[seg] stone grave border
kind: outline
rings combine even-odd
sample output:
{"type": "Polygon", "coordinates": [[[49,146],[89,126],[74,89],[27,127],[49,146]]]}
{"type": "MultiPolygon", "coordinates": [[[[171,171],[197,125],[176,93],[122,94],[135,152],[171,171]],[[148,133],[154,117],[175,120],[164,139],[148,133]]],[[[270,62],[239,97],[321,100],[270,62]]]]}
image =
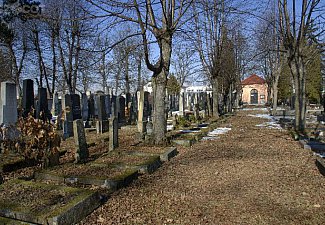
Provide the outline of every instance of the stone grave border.
{"type": "Polygon", "coordinates": [[[35,187],[35,186],[43,188],[49,191],[55,188],[70,193],[78,193],[78,195],[74,196],[70,201],[63,206],[54,210],[56,211],[50,211],[45,215],[32,215],[28,212],[15,211],[15,209],[10,209],[10,207],[4,209],[0,209],[0,216],[11,219],[16,220],[16,225],[19,221],[25,224],[32,223],[39,224],[57,224],[55,225],[73,224],[78,222],[98,207],[100,206],[101,200],[98,192],[96,192],[89,190],[77,188],[62,186],[47,184],[33,182],[16,179],[16,180],[9,181],[13,185],[16,183],[30,187],[35,187]],[[27,221],[29,223],[24,223],[23,221],[27,221]]]}

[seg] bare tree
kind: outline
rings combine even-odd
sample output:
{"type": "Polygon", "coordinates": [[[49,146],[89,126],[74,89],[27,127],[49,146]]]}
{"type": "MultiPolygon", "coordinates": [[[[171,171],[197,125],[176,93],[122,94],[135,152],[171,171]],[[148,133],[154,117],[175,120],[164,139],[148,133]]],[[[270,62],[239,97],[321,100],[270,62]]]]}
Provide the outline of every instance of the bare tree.
{"type": "Polygon", "coordinates": [[[119,19],[137,24],[140,30],[142,38],[144,51],[144,58],[147,66],[153,73],[152,79],[154,92],[154,108],[153,139],[156,144],[163,144],[165,140],[166,128],[165,103],[166,87],[167,79],[169,72],[172,47],[173,35],[178,28],[183,25],[182,19],[187,11],[193,0],[178,1],[172,0],[162,0],[158,2],[149,0],[143,1],[134,0],[131,2],[112,2],[110,1],[103,3],[103,1],[87,0],[98,7],[104,12],[119,19]],[[157,43],[156,47],[159,53],[158,59],[153,61],[149,54],[149,47],[151,40],[157,43]]]}
{"type": "MultiPolygon", "coordinates": [[[[295,99],[295,129],[298,131],[303,132],[305,127],[306,101],[306,66],[313,60],[314,50],[310,46],[311,42],[315,41],[315,36],[312,31],[316,29],[314,26],[316,21],[320,20],[324,22],[324,19],[319,12],[320,0],[302,0],[299,8],[301,9],[300,13],[297,16],[296,0],[292,1],[291,13],[287,0],[278,0],[280,34],[283,41],[283,51],[286,63],[289,65],[294,83],[295,99]]],[[[318,33],[321,34],[323,30],[318,33]]]]}

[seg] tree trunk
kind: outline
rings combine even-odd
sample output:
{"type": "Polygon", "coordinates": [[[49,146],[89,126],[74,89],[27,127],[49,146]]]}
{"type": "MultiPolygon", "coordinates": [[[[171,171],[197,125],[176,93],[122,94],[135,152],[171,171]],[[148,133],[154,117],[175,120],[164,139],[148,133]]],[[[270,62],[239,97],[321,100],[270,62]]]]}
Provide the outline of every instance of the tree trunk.
{"type": "Polygon", "coordinates": [[[219,98],[218,94],[219,96],[218,86],[218,82],[217,78],[213,78],[212,83],[212,95],[213,99],[212,110],[212,116],[216,119],[220,118],[219,117],[219,98]]]}
{"type": "Polygon", "coordinates": [[[277,106],[278,98],[278,85],[279,77],[281,72],[281,68],[278,68],[276,72],[274,80],[272,89],[273,89],[272,107],[272,115],[276,115],[277,106]]]}
{"type": "Polygon", "coordinates": [[[160,144],[164,144],[165,140],[166,127],[167,123],[165,115],[165,107],[166,87],[166,83],[167,81],[166,76],[164,71],[163,71],[157,75],[153,80],[154,100],[153,108],[154,110],[153,127],[154,143],[160,145],[160,144]]]}
{"type": "Polygon", "coordinates": [[[165,135],[167,131],[167,123],[165,106],[166,102],[166,93],[167,79],[170,65],[170,61],[172,50],[172,38],[169,33],[162,38],[160,46],[162,54],[161,54],[163,66],[161,72],[158,74],[153,73],[153,80],[152,78],[154,90],[154,107],[153,130],[153,139],[155,144],[158,145],[165,144],[165,135]]]}
{"type": "Polygon", "coordinates": [[[305,125],[306,103],[306,93],[305,76],[306,72],[304,63],[301,57],[297,56],[293,61],[289,63],[290,68],[294,79],[295,89],[295,130],[303,133],[305,129],[305,125]]]}

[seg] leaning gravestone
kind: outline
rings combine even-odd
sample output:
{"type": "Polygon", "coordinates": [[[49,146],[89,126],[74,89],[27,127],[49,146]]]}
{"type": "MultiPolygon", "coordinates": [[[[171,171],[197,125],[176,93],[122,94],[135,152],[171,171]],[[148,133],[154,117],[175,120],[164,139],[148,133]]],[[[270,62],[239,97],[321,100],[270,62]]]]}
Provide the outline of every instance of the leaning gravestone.
{"type": "Polygon", "coordinates": [[[23,117],[27,117],[30,112],[35,108],[34,103],[34,87],[33,80],[29,79],[25,79],[24,81],[23,79],[23,90],[22,103],[23,113],[23,117]]]}
{"type": "Polygon", "coordinates": [[[14,125],[17,121],[17,114],[18,116],[17,109],[17,95],[16,84],[8,82],[2,82],[1,85],[1,90],[0,111],[0,124],[9,125],[14,125]]]}
{"type": "Polygon", "coordinates": [[[138,98],[138,121],[137,125],[138,131],[139,132],[141,136],[146,132],[146,121],[144,119],[144,92],[142,89],[139,93],[138,98]]]}
{"type": "Polygon", "coordinates": [[[78,119],[73,121],[73,128],[75,144],[76,148],[75,157],[75,163],[78,163],[83,162],[87,159],[89,155],[88,148],[86,140],[84,128],[82,119],[78,119]]]}

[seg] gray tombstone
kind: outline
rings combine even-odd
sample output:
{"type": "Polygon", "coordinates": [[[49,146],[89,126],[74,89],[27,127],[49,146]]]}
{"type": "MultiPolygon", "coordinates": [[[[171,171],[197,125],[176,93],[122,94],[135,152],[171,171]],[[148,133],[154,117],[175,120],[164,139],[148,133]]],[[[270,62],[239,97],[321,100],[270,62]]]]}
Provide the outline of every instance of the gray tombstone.
{"type": "Polygon", "coordinates": [[[185,95],[183,91],[181,94],[180,92],[179,99],[179,116],[184,116],[184,111],[185,111],[184,107],[185,105],[185,101],[184,103],[185,95]]]}
{"type": "Polygon", "coordinates": [[[117,117],[117,105],[116,107],[117,96],[113,95],[112,94],[111,103],[111,118],[112,116],[112,115],[116,117],[117,117]]]}
{"type": "Polygon", "coordinates": [[[109,120],[109,151],[113,151],[114,149],[118,147],[118,121],[115,116],[111,116],[111,118],[109,120]]]}
{"type": "Polygon", "coordinates": [[[59,97],[57,92],[55,92],[55,94],[53,96],[53,100],[52,109],[51,111],[52,115],[56,116],[60,115],[62,111],[62,107],[60,102],[59,97]]]}
{"type": "Polygon", "coordinates": [[[62,105],[64,117],[63,128],[63,135],[64,139],[73,136],[73,120],[72,107],[72,103],[71,96],[68,94],[66,94],[62,100],[62,105]]]}
{"type": "Polygon", "coordinates": [[[81,102],[82,117],[83,121],[86,121],[87,120],[89,116],[88,111],[89,111],[88,106],[88,98],[86,94],[87,93],[82,93],[81,102]]]}
{"type": "Polygon", "coordinates": [[[105,100],[105,96],[103,95],[99,95],[98,97],[97,95],[96,101],[97,99],[98,115],[98,120],[101,121],[106,120],[107,118],[106,109],[105,100]]]}
{"type": "Polygon", "coordinates": [[[22,107],[23,111],[22,113],[23,117],[27,117],[30,112],[34,109],[35,109],[34,102],[34,87],[33,80],[29,79],[25,79],[24,81],[23,79],[23,90],[22,103],[22,107]]]}
{"type": "Polygon", "coordinates": [[[111,110],[111,104],[110,95],[107,94],[103,96],[105,96],[105,104],[106,110],[105,110],[108,118],[109,116],[110,118],[111,110]]]}
{"type": "Polygon", "coordinates": [[[17,111],[17,93],[16,84],[8,82],[1,82],[1,90],[0,111],[0,124],[11,125],[9,124],[14,125],[17,121],[18,114],[17,111]]]}
{"type": "Polygon", "coordinates": [[[91,119],[93,119],[95,116],[95,98],[93,97],[96,97],[92,94],[91,94],[88,100],[88,120],[91,119]]]}
{"type": "Polygon", "coordinates": [[[86,140],[85,132],[82,119],[78,119],[73,121],[73,128],[75,144],[76,149],[75,154],[75,163],[78,163],[83,162],[87,159],[89,155],[88,148],[86,140]]]}

